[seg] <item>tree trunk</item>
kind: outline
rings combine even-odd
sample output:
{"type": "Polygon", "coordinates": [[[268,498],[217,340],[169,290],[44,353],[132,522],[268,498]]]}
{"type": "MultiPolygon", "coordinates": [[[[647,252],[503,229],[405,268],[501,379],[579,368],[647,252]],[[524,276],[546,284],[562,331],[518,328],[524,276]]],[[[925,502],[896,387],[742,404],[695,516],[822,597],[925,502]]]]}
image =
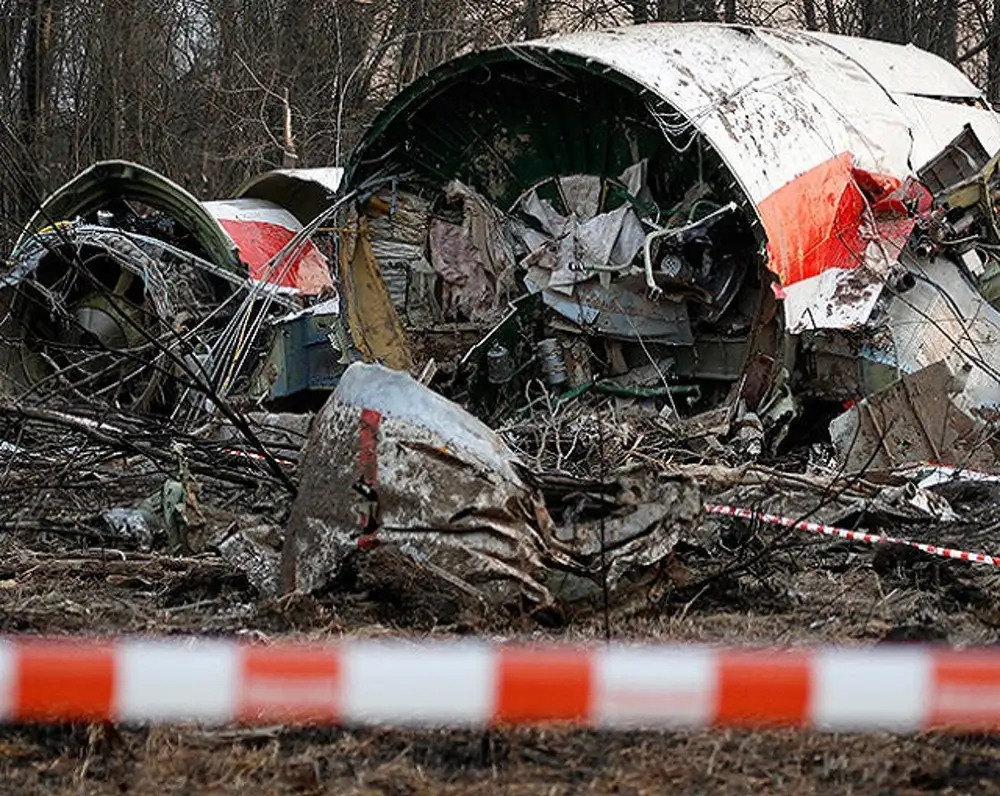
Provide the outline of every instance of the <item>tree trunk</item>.
{"type": "Polygon", "coordinates": [[[818,30],[817,13],[815,2],[815,0],[803,0],[803,7],[806,29],[811,31],[818,30]]]}
{"type": "Polygon", "coordinates": [[[656,11],[656,19],[659,21],[669,21],[674,22],[679,21],[683,21],[685,17],[684,10],[684,0],[658,0],[656,11]]]}
{"type": "Polygon", "coordinates": [[[400,88],[412,81],[419,73],[420,33],[423,21],[426,15],[425,6],[425,0],[410,0],[406,5],[405,20],[401,48],[399,70],[399,82],[400,88]]]}
{"type": "Polygon", "coordinates": [[[451,54],[453,37],[451,31],[461,27],[461,4],[456,0],[411,0],[407,4],[407,13],[400,67],[400,82],[404,85],[414,80],[448,58],[451,54]]]}
{"type": "Polygon", "coordinates": [[[988,50],[988,68],[987,99],[993,107],[1000,106],[1000,1],[994,0],[993,11],[988,50]]]}
{"type": "MultiPolygon", "coordinates": [[[[30,142],[40,141],[44,134],[43,127],[49,55],[48,51],[51,44],[52,10],[52,0],[35,0],[26,30],[23,59],[21,65],[21,87],[22,109],[21,118],[26,138],[30,142]]],[[[34,155],[34,149],[29,147],[34,155]]]]}
{"type": "Polygon", "coordinates": [[[649,21],[649,9],[647,0],[632,0],[631,5],[631,13],[633,24],[643,24],[649,21]]]}
{"type": "Polygon", "coordinates": [[[39,203],[42,187],[37,164],[45,162],[46,128],[46,108],[48,104],[48,92],[53,9],[51,0],[34,0],[27,22],[20,77],[20,110],[21,134],[24,147],[32,163],[22,170],[26,179],[19,185],[20,206],[32,208],[39,203]]]}
{"type": "Polygon", "coordinates": [[[16,72],[12,74],[18,49],[18,43],[21,38],[26,14],[30,13],[29,4],[18,0],[8,0],[0,5],[0,88],[2,92],[0,99],[2,101],[16,94],[16,87],[10,84],[17,79],[16,72]]]}
{"type": "Polygon", "coordinates": [[[524,32],[525,38],[529,40],[537,38],[541,35],[541,0],[526,0],[524,10],[524,32]]]}
{"type": "Polygon", "coordinates": [[[826,0],[825,6],[826,10],[826,21],[827,31],[831,33],[839,33],[839,26],[837,22],[836,11],[834,4],[834,0],[826,0]]]}
{"type": "Polygon", "coordinates": [[[860,36],[896,43],[904,43],[909,41],[909,34],[910,0],[863,0],[860,4],[860,36]]]}
{"type": "Polygon", "coordinates": [[[735,24],[737,21],[737,4],[736,0],[725,0],[724,9],[724,22],[731,24],[735,24]]]}
{"type": "Polygon", "coordinates": [[[958,28],[958,9],[957,0],[939,0],[937,7],[938,33],[931,50],[952,63],[956,63],[958,52],[957,42],[958,28]]]}
{"type": "Polygon", "coordinates": [[[686,0],[685,5],[685,19],[694,21],[718,22],[718,17],[715,0],[686,0]]]}

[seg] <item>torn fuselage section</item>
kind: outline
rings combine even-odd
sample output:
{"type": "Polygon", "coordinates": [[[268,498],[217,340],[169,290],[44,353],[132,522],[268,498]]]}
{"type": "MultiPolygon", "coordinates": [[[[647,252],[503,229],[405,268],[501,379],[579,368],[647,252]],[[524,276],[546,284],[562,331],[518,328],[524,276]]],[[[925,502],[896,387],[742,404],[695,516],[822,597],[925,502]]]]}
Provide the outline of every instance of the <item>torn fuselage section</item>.
{"type": "MultiPolygon", "coordinates": [[[[909,172],[914,153],[930,153],[957,111],[934,129],[916,127],[927,98],[913,97],[896,67],[921,66],[930,75],[922,89],[942,82],[967,91],[953,67],[887,44],[858,49],[834,37],[718,26],[647,26],[562,37],[459,59],[413,85],[381,115],[357,151],[346,182],[356,190],[378,178],[386,184],[362,194],[348,222],[339,267],[352,334],[365,358],[392,366],[352,365],[317,419],[283,553],[284,585],[315,592],[355,576],[376,549],[393,548],[400,572],[500,604],[569,605],[600,590],[619,599],[635,573],[647,573],[674,553],[700,499],[691,483],[611,485],[609,475],[672,469],[675,449],[750,460],[775,451],[797,415],[822,435],[832,414],[832,445],[844,469],[892,469],[915,457],[965,467],[990,465],[989,424],[981,413],[1000,396],[992,362],[1000,362],[998,314],[974,276],[961,234],[980,229],[988,215],[969,220],[909,172]],[[605,429],[633,422],[622,406],[659,411],[654,430],[633,441],[662,437],[684,445],[627,470],[606,456],[605,429]],[[493,429],[513,415],[524,433],[554,440],[555,456],[520,458],[493,429]],[[626,400],[569,404],[587,388],[626,400]],[[591,446],[579,442],[593,415],[591,446]]],[[[977,129],[993,129],[990,148],[1000,150],[1000,126],[990,112],[975,108],[977,129]]],[[[976,237],[984,275],[993,241],[976,237]]],[[[771,473],[759,485],[764,499],[775,498],[771,473]]]]}
{"type": "MultiPolygon", "coordinates": [[[[53,194],[26,227],[0,279],[3,393],[20,399],[61,393],[76,400],[109,400],[114,405],[174,415],[181,411],[196,415],[210,406],[212,397],[269,392],[289,366],[284,356],[265,356],[279,348],[288,315],[337,303],[328,258],[291,212],[262,197],[203,203],[157,173],[133,163],[113,161],[92,166],[53,194]]],[[[300,373],[294,389],[311,387],[309,375],[300,373]]],[[[337,357],[324,364],[322,376],[328,379],[337,357]]]]}
{"type": "MultiPolygon", "coordinates": [[[[774,323],[763,235],[748,197],[705,137],[690,129],[682,147],[663,128],[683,120],[676,110],[622,78],[576,61],[545,70],[528,59],[513,58],[470,68],[460,79],[443,78],[405,109],[376,128],[357,153],[352,178],[356,184],[386,173],[399,177],[360,206],[349,224],[370,248],[390,304],[406,331],[406,360],[418,368],[435,359],[439,384],[493,416],[504,411],[498,393],[514,399],[537,377],[559,392],[601,388],[688,405],[709,405],[722,399],[742,374],[753,329],[774,323]]],[[[378,344],[375,359],[398,355],[378,344]]]]}
{"type": "MultiPolygon", "coordinates": [[[[139,409],[163,409],[177,400],[177,385],[173,376],[178,366],[167,353],[190,358],[197,348],[185,343],[187,327],[210,316],[240,284],[239,276],[163,239],[125,230],[121,227],[70,223],[28,238],[18,251],[15,267],[3,275],[0,292],[4,394],[20,397],[64,391],[94,398],[102,397],[139,409]]],[[[201,329],[201,335],[211,334],[211,324],[201,329]]]]}
{"type": "MultiPolygon", "coordinates": [[[[383,112],[355,153],[346,178],[352,187],[381,176],[393,182],[360,204],[349,225],[370,256],[363,271],[385,291],[371,306],[399,321],[381,324],[364,356],[420,372],[434,359],[439,387],[495,420],[521,402],[534,379],[561,396],[590,388],[654,404],[673,416],[727,405],[734,413],[759,411],[773,429],[781,429],[808,404],[850,405],[937,361],[948,360],[965,387],[955,396],[963,411],[979,412],[1000,400],[1000,386],[991,370],[997,313],[990,302],[989,240],[976,238],[993,223],[988,213],[976,226],[938,196],[933,179],[911,169],[966,128],[979,143],[977,158],[1000,147],[1000,123],[965,78],[939,58],[907,48],[810,33],[709,25],[651,25],[559,37],[460,58],[412,85],[383,112]],[[899,76],[903,67],[926,73],[925,86],[899,76]]],[[[939,182],[954,184],[947,166],[931,159],[939,182]]]]}
{"type": "Polygon", "coordinates": [[[1000,402],[1000,323],[996,287],[1000,266],[996,216],[1000,185],[996,158],[989,158],[976,133],[968,126],[918,173],[922,182],[889,214],[905,222],[906,237],[894,249],[879,238],[880,248],[851,272],[830,272],[824,301],[813,304],[818,311],[852,317],[849,324],[804,324],[798,330],[800,361],[798,378],[808,391],[804,395],[843,402],[850,408],[830,424],[832,441],[838,457],[848,470],[887,469],[912,461],[931,461],[952,466],[990,469],[996,465],[996,427],[1000,402]]]}

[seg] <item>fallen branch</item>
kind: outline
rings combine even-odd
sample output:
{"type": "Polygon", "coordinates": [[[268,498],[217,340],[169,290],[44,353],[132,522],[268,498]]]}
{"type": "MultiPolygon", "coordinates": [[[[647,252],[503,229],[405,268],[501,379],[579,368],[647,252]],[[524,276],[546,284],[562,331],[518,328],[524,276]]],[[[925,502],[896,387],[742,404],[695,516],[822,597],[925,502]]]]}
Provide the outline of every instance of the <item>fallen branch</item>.
{"type": "MultiPolygon", "coordinates": [[[[145,443],[130,439],[127,433],[122,430],[106,424],[77,417],[60,412],[29,406],[20,406],[8,403],[0,403],[0,414],[10,417],[25,418],[73,430],[92,440],[103,444],[117,450],[127,450],[157,462],[176,466],[176,454],[165,452],[145,443]]],[[[191,472],[230,483],[254,488],[259,487],[264,479],[247,476],[231,472],[215,466],[191,462],[189,468],[191,472]]]]}

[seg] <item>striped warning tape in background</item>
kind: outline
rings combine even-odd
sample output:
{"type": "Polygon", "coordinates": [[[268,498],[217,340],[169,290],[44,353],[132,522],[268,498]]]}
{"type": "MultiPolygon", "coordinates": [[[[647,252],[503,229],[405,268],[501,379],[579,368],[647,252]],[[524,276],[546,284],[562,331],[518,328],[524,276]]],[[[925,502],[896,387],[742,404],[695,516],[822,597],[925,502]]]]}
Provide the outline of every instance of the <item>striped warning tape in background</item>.
{"type": "Polygon", "coordinates": [[[894,537],[835,527],[804,520],[798,520],[744,508],[712,504],[706,504],[703,509],[706,513],[722,515],[826,535],[847,540],[875,544],[890,544],[911,547],[928,554],[953,559],[996,566],[1000,565],[1000,558],[986,554],[962,551],[894,537]]]}
{"type": "Polygon", "coordinates": [[[1000,729],[1000,651],[961,652],[919,647],[833,648],[762,651],[677,646],[525,647],[460,642],[420,643],[349,640],[331,646],[257,645],[189,639],[94,642],[11,639],[0,642],[0,717],[6,721],[82,721],[324,724],[475,727],[559,721],[585,727],[811,727],[829,730],[906,731],[940,727],[966,731],[1000,729]]]}

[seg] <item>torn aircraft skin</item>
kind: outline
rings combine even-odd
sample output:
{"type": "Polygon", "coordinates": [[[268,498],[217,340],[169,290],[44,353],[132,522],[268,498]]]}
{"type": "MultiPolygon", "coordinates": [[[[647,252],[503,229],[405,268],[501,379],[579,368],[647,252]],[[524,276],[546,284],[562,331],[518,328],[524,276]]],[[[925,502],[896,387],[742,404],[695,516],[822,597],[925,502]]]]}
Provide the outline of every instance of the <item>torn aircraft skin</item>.
{"type": "Polygon", "coordinates": [[[333,387],[344,356],[329,340],[347,336],[333,331],[340,310],[329,261],[320,238],[306,235],[305,226],[331,206],[339,183],[337,170],[297,170],[259,175],[234,199],[201,202],[170,180],[135,163],[111,161],[95,164],[51,195],[27,225],[16,245],[0,287],[3,309],[2,392],[23,398],[62,390],[78,398],[108,398],[126,407],[195,416],[207,407],[203,393],[224,397],[240,390],[274,398],[333,387]],[[312,351],[303,339],[304,331],[320,331],[326,350],[312,351]],[[299,343],[292,351],[285,343],[289,337],[299,343]]]}
{"type": "Polygon", "coordinates": [[[596,391],[655,402],[675,417],[724,406],[757,416],[773,440],[806,403],[853,404],[941,361],[953,372],[949,403],[982,435],[998,400],[998,245],[992,195],[1000,120],[961,72],[931,54],[907,47],[809,32],[692,23],[647,25],[562,36],[461,56],[410,85],[378,116],[344,169],[296,169],[255,176],[230,199],[200,203],[167,179],[132,163],[98,163],[55,193],[27,226],[6,278],[7,337],[21,343],[5,348],[10,391],[23,392],[68,379],[77,390],[126,391],[131,402],[174,406],[178,398],[129,357],[165,335],[181,339],[160,361],[199,374],[224,395],[240,389],[273,402],[332,387],[353,358],[429,374],[433,385],[494,422],[511,413],[536,378],[561,396],[596,391]],[[313,221],[349,197],[353,202],[332,239],[311,238],[313,221]],[[153,323],[181,306],[198,308],[188,327],[153,323]],[[89,264],[67,280],[66,260],[89,264]]]}
{"type": "Polygon", "coordinates": [[[426,579],[497,604],[516,604],[522,597],[539,609],[600,595],[602,581],[613,593],[639,579],[670,553],[682,533],[697,523],[702,509],[697,486],[688,479],[663,479],[644,472],[601,485],[530,473],[494,431],[455,404],[404,373],[377,365],[353,363],[314,421],[310,441],[303,453],[301,490],[293,506],[281,561],[284,588],[309,592],[322,589],[332,577],[342,573],[354,553],[388,545],[400,552],[410,570],[426,579]],[[614,562],[604,570],[605,554],[614,562]]]}
{"type": "MultiPolygon", "coordinates": [[[[1000,151],[1000,121],[969,82],[947,62],[916,49],[819,34],[700,24],[636,26],[512,45],[455,59],[410,86],[376,119],[347,166],[347,187],[387,178],[391,184],[361,199],[347,220],[341,269],[344,303],[356,313],[351,332],[365,359],[437,378],[434,384],[496,422],[520,410],[540,384],[551,398],[568,399],[588,389],[650,403],[673,420],[718,421],[748,458],[759,457],[766,437],[775,445],[806,404],[851,405],[832,424],[834,451],[848,470],[893,469],[914,457],[960,466],[992,464],[990,414],[1000,398],[1000,316],[991,302],[998,280],[991,152],[1000,151]]],[[[495,602],[570,603],[573,595],[549,589],[543,572],[570,572],[583,593],[601,579],[587,565],[586,540],[573,538],[579,518],[533,489],[486,425],[474,425],[470,417],[405,376],[401,382],[353,366],[319,417],[283,554],[284,588],[314,591],[344,572],[351,557],[380,544],[393,544],[423,577],[443,574],[495,602]]],[[[667,556],[676,541],[668,517],[647,515],[634,495],[632,515],[610,508],[645,553],[640,570],[667,556]]],[[[565,478],[566,489],[586,495],[589,485],[565,478]]]]}
{"type": "MultiPolygon", "coordinates": [[[[981,154],[1000,151],[1000,120],[975,86],[946,61],[915,48],[811,32],[686,23],[654,24],[560,36],[461,56],[410,85],[377,118],[353,154],[345,178],[348,186],[388,175],[395,183],[360,205],[351,222],[370,248],[418,368],[431,356],[442,366],[442,340],[448,336],[477,374],[451,380],[482,391],[490,385],[487,360],[504,363],[505,390],[523,395],[524,378],[544,375],[537,341],[556,338],[562,390],[620,389],[622,377],[640,373],[619,394],[664,400],[674,413],[726,405],[758,413],[771,431],[797,413],[804,402],[853,403],[937,362],[946,361],[963,386],[950,394],[953,407],[981,425],[1000,399],[1000,315],[994,307],[996,233],[981,161],[951,172],[940,158],[959,137],[981,154]],[[947,190],[970,178],[964,213],[949,204],[947,190]]],[[[385,335],[368,355],[383,362],[400,351],[385,335]]]]}

